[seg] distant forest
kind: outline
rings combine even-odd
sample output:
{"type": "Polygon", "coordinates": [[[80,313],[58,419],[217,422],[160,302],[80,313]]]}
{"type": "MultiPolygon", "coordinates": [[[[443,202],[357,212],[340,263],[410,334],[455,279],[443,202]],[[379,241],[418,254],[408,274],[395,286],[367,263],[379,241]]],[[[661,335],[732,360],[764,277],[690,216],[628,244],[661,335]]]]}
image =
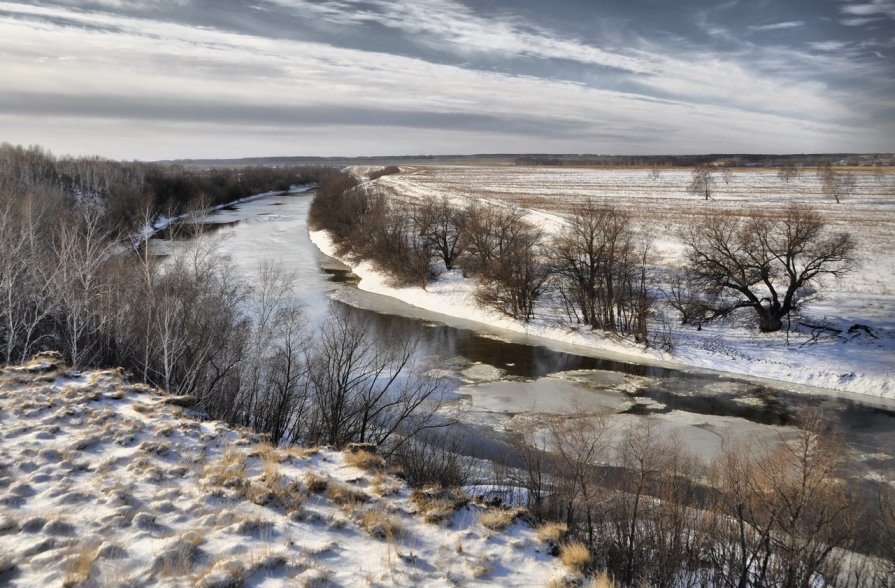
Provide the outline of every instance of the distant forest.
{"type": "Polygon", "coordinates": [[[829,153],[825,154],[790,154],[786,155],[758,154],[647,155],[552,154],[488,154],[454,155],[380,156],[368,157],[323,157],[287,156],[232,159],[197,159],[164,161],[158,163],[186,168],[220,168],[254,166],[325,166],[332,167],[357,166],[481,164],[531,166],[579,166],[612,167],[629,166],[690,167],[703,164],[734,167],[779,167],[785,165],[808,167],[822,166],[828,163],[834,166],[895,166],[895,154],[885,153],[856,154],[852,153],[829,153]]]}
{"type": "Polygon", "coordinates": [[[172,216],[198,207],[213,206],[263,192],[288,190],[290,186],[318,181],[335,170],[320,166],[262,166],[201,168],[170,164],[115,161],[98,157],[56,157],[38,146],[24,147],[5,143],[0,146],[0,201],[23,201],[28,197],[43,204],[55,203],[54,208],[70,210],[79,204],[90,204],[101,212],[103,226],[124,234],[135,229],[139,220],[162,214],[172,216]]]}
{"type": "Polygon", "coordinates": [[[840,153],[838,154],[792,154],[784,155],[762,154],[711,154],[689,155],[654,155],[648,156],[626,155],[523,155],[514,158],[513,163],[520,166],[634,166],[689,167],[706,164],[733,167],[776,167],[791,165],[813,167],[828,164],[835,166],[889,166],[895,164],[895,157],[891,154],[858,154],[840,153]]]}

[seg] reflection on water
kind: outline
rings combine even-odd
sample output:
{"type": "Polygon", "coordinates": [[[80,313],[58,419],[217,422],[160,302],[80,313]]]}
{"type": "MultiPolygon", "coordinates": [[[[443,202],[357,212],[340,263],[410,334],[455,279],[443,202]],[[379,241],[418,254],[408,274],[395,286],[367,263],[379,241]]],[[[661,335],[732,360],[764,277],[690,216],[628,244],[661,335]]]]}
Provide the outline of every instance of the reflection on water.
{"type": "Polygon", "coordinates": [[[211,235],[224,229],[233,228],[242,221],[238,220],[223,222],[179,223],[172,224],[158,231],[153,235],[153,239],[163,240],[184,241],[188,241],[202,235],[211,235]]]}

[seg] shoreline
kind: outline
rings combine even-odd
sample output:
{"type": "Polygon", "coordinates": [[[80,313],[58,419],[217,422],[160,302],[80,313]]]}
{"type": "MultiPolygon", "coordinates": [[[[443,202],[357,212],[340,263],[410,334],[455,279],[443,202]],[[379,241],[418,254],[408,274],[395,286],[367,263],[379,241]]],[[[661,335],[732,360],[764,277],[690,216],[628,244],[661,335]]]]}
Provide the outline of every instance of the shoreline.
{"type": "Polygon", "coordinates": [[[392,299],[433,314],[507,333],[520,338],[531,338],[538,344],[574,353],[683,371],[691,371],[763,383],[801,394],[815,394],[868,404],[887,409],[895,409],[895,395],[891,375],[884,372],[856,374],[856,370],[866,367],[853,365],[847,373],[851,377],[843,379],[840,371],[829,368],[828,357],[806,355],[801,353],[802,364],[790,367],[770,350],[766,357],[758,357],[746,362],[739,362],[735,356],[705,352],[696,356],[645,349],[631,342],[608,337],[598,331],[572,329],[555,321],[541,320],[524,323],[475,305],[471,298],[474,285],[471,280],[462,278],[457,271],[447,272],[425,289],[417,287],[398,288],[388,285],[386,276],[377,271],[369,261],[352,262],[337,255],[334,244],[326,231],[309,230],[310,241],[324,254],[347,266],[359,279],[357,286],[359,290],[392,299]],[[846,386],[822,385],[838,379],[846,386]]]}

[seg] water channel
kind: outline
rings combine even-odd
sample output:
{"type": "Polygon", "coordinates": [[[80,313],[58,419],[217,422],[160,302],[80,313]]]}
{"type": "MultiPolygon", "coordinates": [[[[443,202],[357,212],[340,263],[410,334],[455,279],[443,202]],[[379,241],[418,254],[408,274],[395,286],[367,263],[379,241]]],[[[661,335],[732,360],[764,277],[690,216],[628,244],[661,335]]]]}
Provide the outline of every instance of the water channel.
{"type": "MultiPolygon", "coordinates": [[[[341,304],[366,317],[374,328],[397,328],[414,334],[420,341],[420,357],[449,382],[449,404],[485,455],[499,455],[505,434],[513,429],[517,418],[530,412],[569,415],[586,410],[605,410],[616,430],[636,425],[646,415],[652,415],[663,432],[676,434],[697,455],[710,459],[730,436],[775,442],[793,435],[792,423],[802,408],[821,407],[844,436],[855,475],[866,479],[895,481],[895,403],[775,383],[753,381],[721,373],[647,365],[627,358],[540,340],[417,309],[393,299],[360,291],[347,267],[321,253],[309,240],[306,218],[313,192],[295,195],[269,196],[223,209],[202,220],[214,230],[205,230],[202,239],[214,239],[219,254],[230,259],[245,278],[252,282],[263,260],[273,260],[295,273],[298,294],[312,323],[324,317],[330,304],[341,304]]],[[[180,245],[162,233],[153,246],[161,255],[180,245]]]]}

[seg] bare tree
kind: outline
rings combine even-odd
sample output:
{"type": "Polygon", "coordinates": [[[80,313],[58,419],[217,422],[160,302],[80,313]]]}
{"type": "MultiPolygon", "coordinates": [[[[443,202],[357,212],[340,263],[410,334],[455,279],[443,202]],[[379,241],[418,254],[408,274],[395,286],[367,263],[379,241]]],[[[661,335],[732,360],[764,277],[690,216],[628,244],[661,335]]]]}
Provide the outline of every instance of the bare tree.
{"type": "Polygon", "coordinates": [[[799,175],[799,168],[794,163],[787,161],[780,166],[777,173],[778,176],[783,182],[787,184],[794,179],[798,179],[799,175]]]}
{"type": "Polygon", "coordinates": [[[34,210],[38,206],[33,197],[29,195],[22,210],[18,210],[13,201],[0,198],[0,247],[4,253],[0,257],[0,361],[24,361],[44,339],[50,336],[47,322],[56,310],[57,293],[54,287],[55,274],[58,268],[48,250],[41,235],[41,225],[53,221],[41,210],[34,210]]]}
{"type": "Polygon", "coordinates": [[[509,316],[527,321],[534,316],[534,305],[543,292],[549,273],[549,267],[543,262],[540,250],[541,232],[525,221],[519,220],[513,227],[505,227],[505,234],[500,235],[501,253],[490,262],[485,271],[479,274],[476,298],[480,304],[494,308],[509,316]]]}
{"type": "Polygon", "coordinates": [[[721,176],[726,186],[729,185],[733,178],[733,168],[729,165],[724,165],[721,170],[721,176]]]}
{"type": "Polygon", "coordinates": [[[558,279],[560,291],[580,315],[580,320],[592,327],[613,331],[632,332],[645,336],[648,308],[649,297],[647,293],[645,256],[650,242],[637,240],[630,215],[616,208],[600,206],[588,200],[581,206],[576,214],[570,217],[562,232],[553,242],[551,252],[553,270],[558,279]]]}
{"type": "Polygon", "coordinates": [[[836,548],[849,548],[854,532],[851,523],[855,515],[843,482],[838,475],[842,446],[816,415],[806,417],[797,438],[771,447],[746,443],[730,445],[716,464],[720,502],[714,506],[716,539],[712,544],[711,556],[716,584],[723,586],[810,586],[819,576],[836,582],[842,562],[830,556],[836,548]]]}
{"type": "Polygon", "coordinates": [[[54,241],[54,252],[59,265],[58,271],[54,272],[56,294],[58,298],[59,322],[63,351],[74,369],[81,369],[93,360],[103,326],[101,322],[102,314],[98,312],[102,291],[105,286],[100,275],[104,264],[108,261],[113,245],[108,232],[101,227],[101,214],[95,209],[86,205],[68,222],[62,224],[54,241]]]}
{"type": "Polygon", "coordinates": [[[841,200],[851,194],[855,188],[856,184],[856,179],[853,173],[847,172],[837,172],[831,164],[828,162],[818,169],[818,174],[822,183],[822,191],[825,196],[835,199],[836,203],[841,203],[841,200]]]}
{"type": "Polygon", "coordinates": [[[713,193],[716,185],[716,181],[714,175],[714,167],[709,164],[700,164],[693,167],[691,181],[687,191],[699,196],[703,196],[705,200],[709,200],[713,193]]]}
{"type": "Polygon", "coordinates": [[[461,238],[465,246],[465,251],[463,268],[465,273],[476,275],[489,271],[492,264],[502,258],[517,238],[518,233],[531,227],[524,221],[525,213],[522,209],[513,207],[509,208],[485,205],[474,202],[464,209],[462,217],[461,238]]]}
{"type": "Polygon", "coordinates": [[[437,199],[433,198],[426,199],[419,207],[416,220],[417,228],[420,235],[427,239],[430,247],[443,261],[447,270],[451,270],[456,259],[462,252],[462,243],[460,236],[462,223],[461,212],[452,206],[446,196],[437,199]]]}
{"type": "Polygon", "coordinates": [[[441,383],[436,379],[425,377],[415,365],[416,340],[396,333],[375,333],[367,322],[344,308],[333,305],[330,318],[316,335],[317,343],[308,361],[310,387],[318,412],[300,437],[311,443],[323,443],[341,447],[351,442],[369,442],[382,446],[398,433],[405,438],[432,426],[432,418],[439,405],[437,394],[441,383]]]}
{"type": "Polygon", "coordinates": [[[853,268],[855,243],[848,233],[829,233],[821,216],[804,205],[790,204],[779,218],[759,214],[745,219],[713,214],[681,237],[688,247],[689,267],[705,290],[719,295],[715,314],[726,314],[738,308],[753,308],[759,319],[759,329],[764,332],[778,331],[782,326],[782,319],[798,306],[800,290],[815,283],[822,275],[838,276],[853,268]]]}
{"type": "Polygon", "coordinates": [[[603,532],[604,515],[608,501],[602,487],[605,483],[604,472],[595,467],[598,463],[605,462],[609,457],[610,440],[607,415],[586,410],[582,407],[576,407],[576,417],[553,422],[549,429],[550,444],[557,457],[551,469],[552,500],[570,531],[584,538],[591,547],[598,546],[598,534],[603,532]]]}

